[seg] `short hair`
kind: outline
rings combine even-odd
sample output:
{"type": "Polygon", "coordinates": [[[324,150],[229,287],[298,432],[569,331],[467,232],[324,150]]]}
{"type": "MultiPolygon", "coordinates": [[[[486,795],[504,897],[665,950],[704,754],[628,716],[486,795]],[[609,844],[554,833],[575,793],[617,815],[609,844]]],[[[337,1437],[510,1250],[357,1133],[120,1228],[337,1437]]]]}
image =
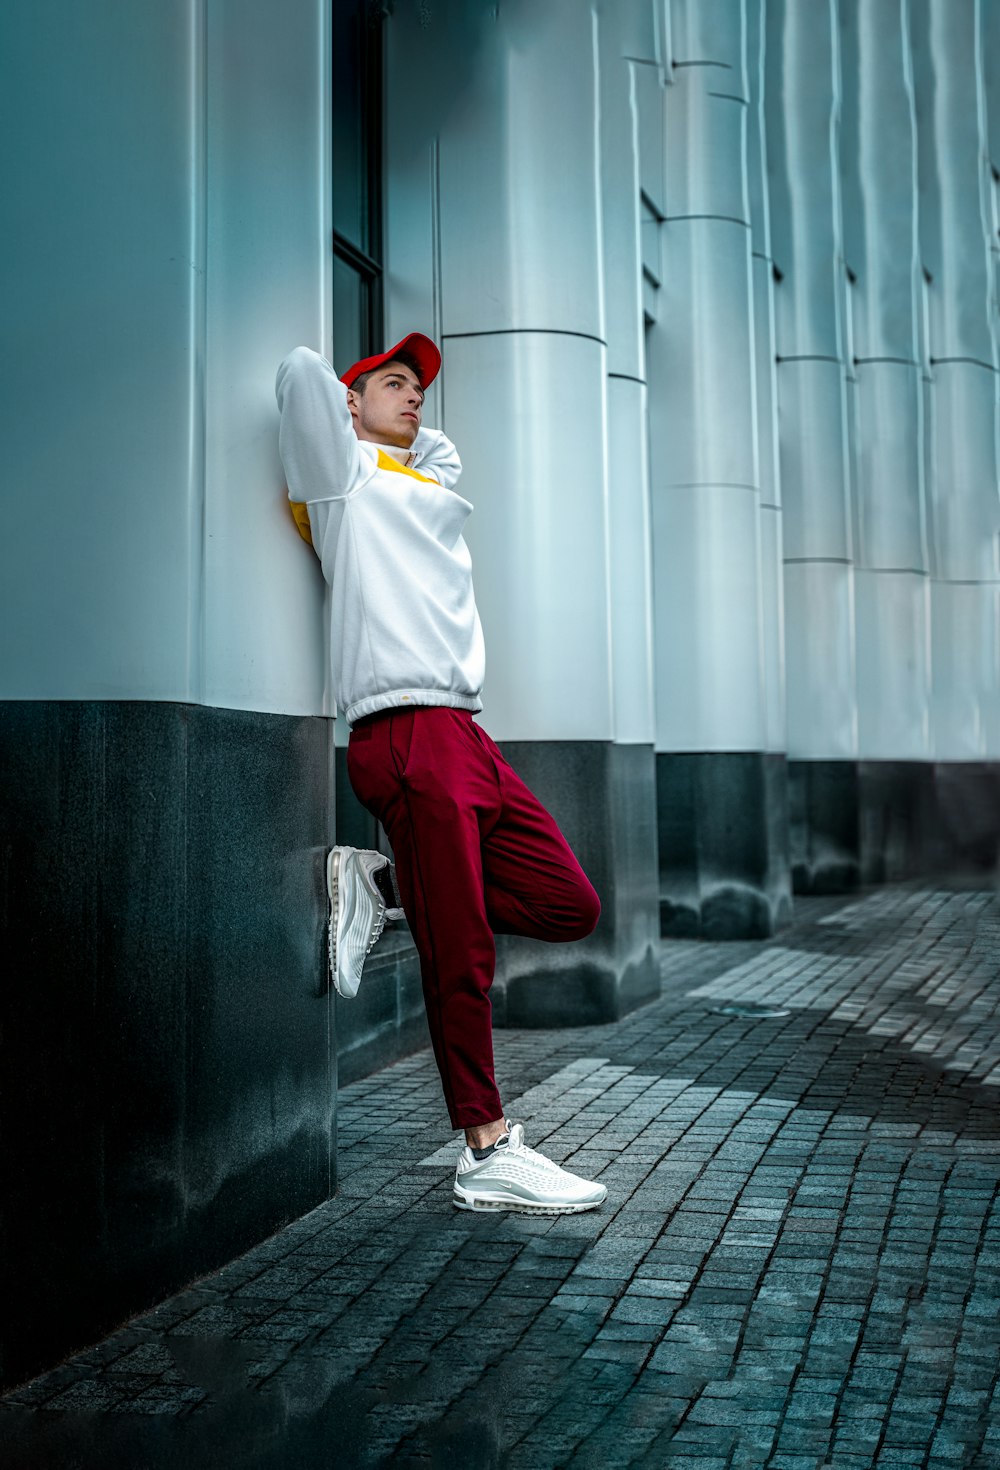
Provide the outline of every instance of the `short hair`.
{"type": "Polygon", "coordinates": [[[399,363],[413,372],[417,379],[423,392],[420,368],[417,362],[409,353],[402,351],[390,359],[388,363],[384,363],[358,376],[349,387],[360,396],[363,396],[367,383],[374,373],[380,371],[391,363],[399,363]]]}

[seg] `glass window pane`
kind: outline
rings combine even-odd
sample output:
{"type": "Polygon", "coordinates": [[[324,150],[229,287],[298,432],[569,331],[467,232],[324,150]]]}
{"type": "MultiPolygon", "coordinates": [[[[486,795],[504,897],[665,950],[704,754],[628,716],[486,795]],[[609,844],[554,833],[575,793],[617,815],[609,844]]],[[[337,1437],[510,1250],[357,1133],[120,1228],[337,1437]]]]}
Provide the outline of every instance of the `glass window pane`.
{"type": "Polygon", "coordinates": [[[333,322],[334,364],[339,374],[363,356],[369,355],[367,340],[367,287],[360,275],[348,264],[335,255],[333,265],[333,322]]]}
{"type": "Polygon", "coordinates": [[[332,74],[333,104],[333,208],[334,228],[362,249],[368,249],[366,180],[367,164],[365,144],[363,82],[365,73],[363,47],[365,21],[362,0],[341,0],[334,10],[332,74]]]}

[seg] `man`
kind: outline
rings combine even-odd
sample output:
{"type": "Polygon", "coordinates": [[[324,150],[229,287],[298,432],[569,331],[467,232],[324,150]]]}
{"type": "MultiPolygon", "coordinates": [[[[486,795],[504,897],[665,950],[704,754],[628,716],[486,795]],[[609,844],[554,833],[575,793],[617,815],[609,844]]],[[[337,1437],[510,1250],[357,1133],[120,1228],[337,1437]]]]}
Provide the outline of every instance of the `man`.
{"type": "MultiPolygon", "coordinates": [[[[318,553],[332,591],[332,657],[335,695],[351,729],[347,758],[350,781],[361,802],[381,821],[391,842],[402,905],[418,951],[430,1033],[452,1125],[467,1138],[457,1164],[453,1200],[461,1208],[563,1213],[593,1208],[606,1198],[605,1186],[580,1179],[524,1145],[522,1125],[507,1123],[494,1078],[489,988],[493,978],[496,933],[517,933],[551,941],[581,938],[593,930],[601,908],[597,896],[550,815],[527,789],[473,717],[482,707],[484,648],[463,528],[472,506],[454,490],[462,468],[456,450],[443,433],[421,428],[424,393],[440,369],[440,352],[429,338],[414,332],[386,352],[355,363],[338,379],[327,360],[301,346],[278,369],[276,391],[281,416],[279,446],[297,522],[318,553]]],[[[355,994],[364,962],[396,900],[382,856],[336,847],[329,860],[332,969],[340,994],[355,994]]]]}

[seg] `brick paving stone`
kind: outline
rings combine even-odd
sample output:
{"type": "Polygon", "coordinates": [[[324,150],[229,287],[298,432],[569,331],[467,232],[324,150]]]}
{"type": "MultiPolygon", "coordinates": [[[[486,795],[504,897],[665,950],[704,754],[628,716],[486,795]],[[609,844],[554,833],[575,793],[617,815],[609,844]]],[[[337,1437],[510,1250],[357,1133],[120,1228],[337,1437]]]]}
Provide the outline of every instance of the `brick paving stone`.
{"type": "Polygon", "coordinates": [[[249,1466],[246,1434],[256,1435],[268,1466],[327,1467],[335,1443],[338,1467],[485,1465],[528,1470],[628,1466],[678,1470],[869,1470],[869,1466],[999,1470],[997,1299],[1000,1258],[1000,907],[992,890],[959,884],[890,886],[844,899],[797,899],[795,921],[774,940],[716,945],[683,940],[662,945],[663,998],[613,1026],[496,1034],[497,1070],[511,1114],[525,1119],[529,1140],[569,1167],[602,1175],[610,1189],[602,1211],[564,1219],[460,1215],[449,1200],[454,1151],[430,1054],[421,1053],[340,1091],[338,1196],[238,1260],[1,1402],[0,1441],[8,1456],[53,1447],[51,1462],[103,1467],[121,1442],[137,1466],[249,1466]],[[732,998],[788,1007],[788,1017],[755,1021],[715,1014],[711,1007],[732,998]]]}

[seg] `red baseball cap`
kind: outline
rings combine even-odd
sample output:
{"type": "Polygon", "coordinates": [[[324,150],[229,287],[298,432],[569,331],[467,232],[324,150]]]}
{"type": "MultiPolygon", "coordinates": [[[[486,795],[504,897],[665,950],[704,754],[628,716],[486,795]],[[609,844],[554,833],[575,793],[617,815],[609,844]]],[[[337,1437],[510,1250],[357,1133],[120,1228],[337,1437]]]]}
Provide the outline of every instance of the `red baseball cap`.
{"type": "Polygon", "coordinates": [[[404,352],[415,362],[421,387],[426,390],[439,372],[441,364],[441,353],[433,341],[421,333],[411,333],[384,353],[363,359],[353,364],[340,378],[349,388],[358,377],[395,359],[400,352],[404,352]]]}

